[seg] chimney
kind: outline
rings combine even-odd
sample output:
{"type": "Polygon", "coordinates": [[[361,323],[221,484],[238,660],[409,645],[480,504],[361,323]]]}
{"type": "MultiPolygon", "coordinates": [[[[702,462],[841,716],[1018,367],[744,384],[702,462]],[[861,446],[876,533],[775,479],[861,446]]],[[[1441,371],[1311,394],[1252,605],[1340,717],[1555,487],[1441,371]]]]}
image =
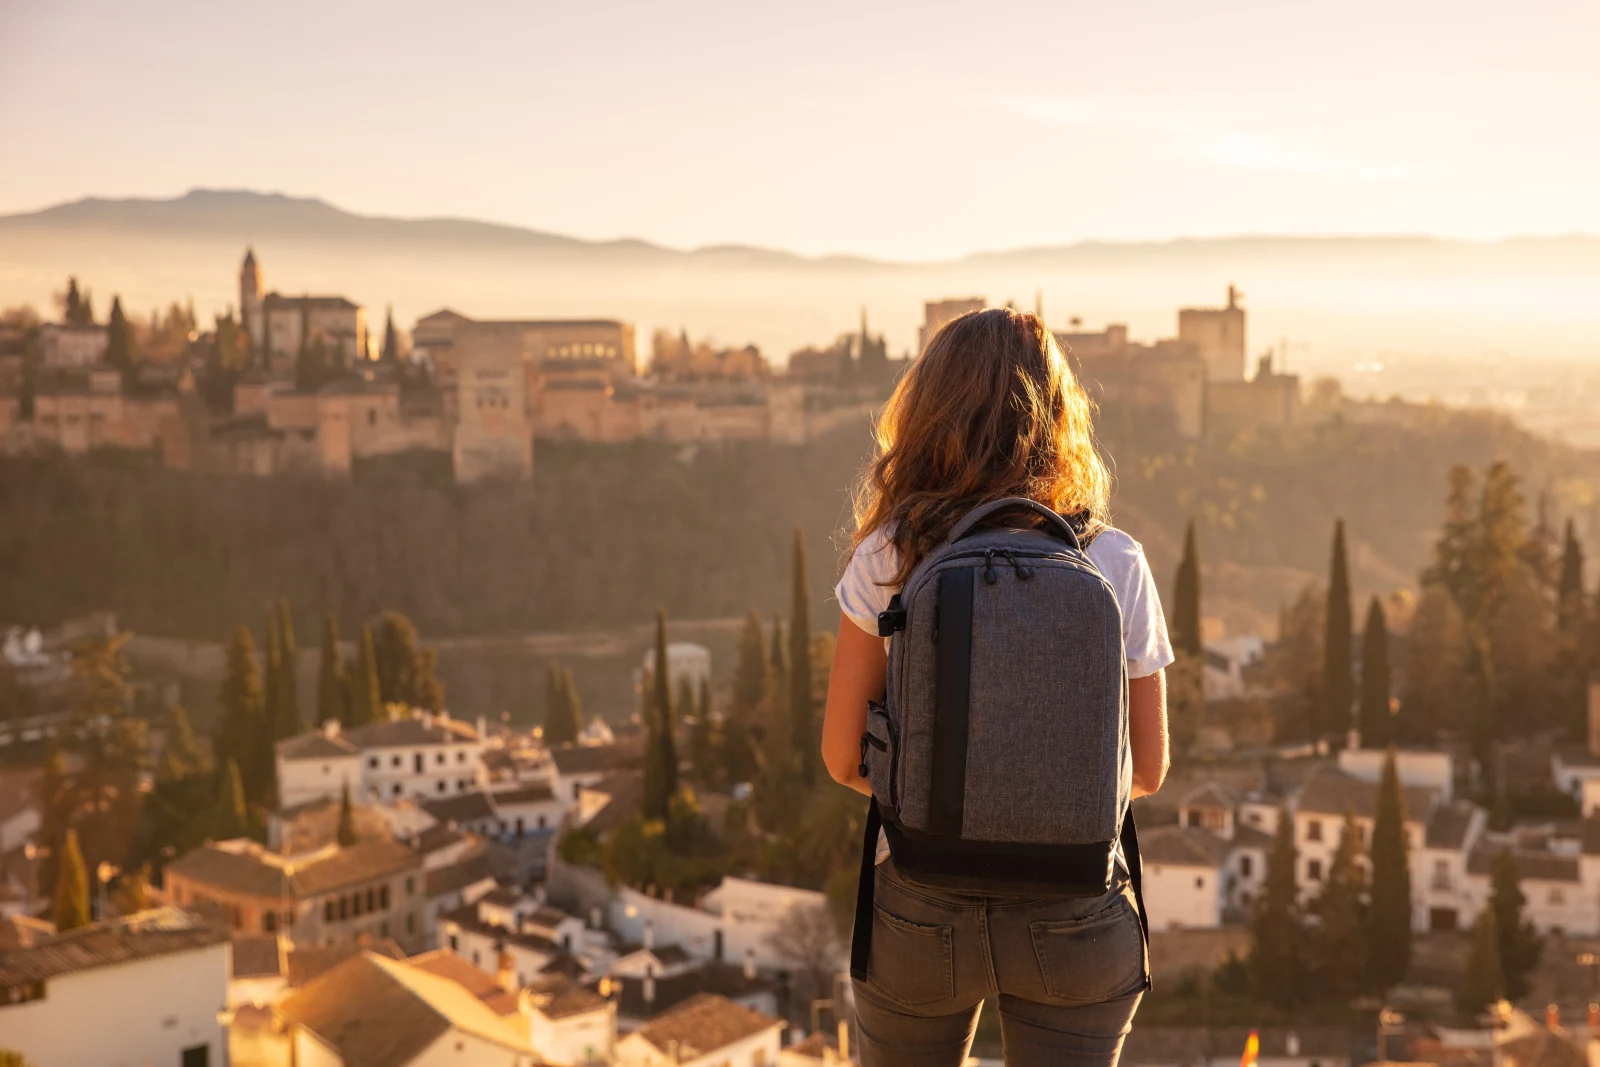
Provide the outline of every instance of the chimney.
{"type": "Polygon", "coordinates": [[[419,714],[420,721],[424,729],[431,729],[434,724],[434,716],[431,711],[423,710],[419,714]]]}
{"type": "Polygon", "coordinates": [[[335,719],[329,719],[322,724],[322,731],[324,736],[331,739],[339,736],[341,728],[341,724],[339,720],[335,719]]]}
{"type": "Polygon", "coordinates": [[[654,927],[653,920],[647,920],[644,925],[642,945],[646,951],[652,950],[654,946],[654,927]]]}
{"type": "Polygon", "coordinates": [[[747,948],[744,955],[744,959],[743,974],[746,981],[754,981],[756,977],[756,968],[754,952],[752,948],[747,948]]]}
{"type": "Polygon", "coordinates": [[[1549,1003],[1546,1008],[1545,1019],[1545,1024],[1548,1029],[1555,1030],[1559,1029],[1560,1025],[1560,1009],[1558,1004],[1554,1003],[1549,1003]]]}
{"type": "Polygon", "coordinates": [[[476,731],[480,742],[486,740],[487,736],[487,718],[483,715],[479,715],[476,720],[476,731]]]}
{"type": "Polygon", "coordinates": [[[1590,1002],[1587,1009],[1587,1026],[1591,1041],[1600,1040],[1600,1003],[1590,1002]]]}
{"type": "Polygon", "coordinates": [[[602,913],[600,907],[598,905],[590,907],[589,918],[590,929],[600,929],[602,924],[602,913]]]}
{"type": "Polygon", "coordinates": [[[1590,678],[1588,685],[1587,710],[1588,720],[1588,748],[1591,755],[1600,755],[1600,676],[1590,678]]]}
{"type": "Polygon", "coordinates": [[[497,976],[498,982],[502,990],[511,994],[517,990],[516,976],[514,970],[514,962],[509,952],[503,951],[499,955],[497,976]]]}
{"type": "Polygon", "coordinates": [[[533,898],[536,904],[542,907],[546,904],[547,899],[545,886],[542,883],[534,888],[533,894],[533,898]]]}
{"type": "Polygon", "coordinates": [[[656,993],[654,973],[654,969],[650,967],[647,971],[643,979],[642,988],[642,997],[646,1005],[653,1005],[656,993]]]}
{"type": "Polygon", "coordinates": [[[838,1056],[840,1063],[850,1064],[849,1024],[848,1019],[840,1019],[837,1025],[838,1047],[838,1056]]]}

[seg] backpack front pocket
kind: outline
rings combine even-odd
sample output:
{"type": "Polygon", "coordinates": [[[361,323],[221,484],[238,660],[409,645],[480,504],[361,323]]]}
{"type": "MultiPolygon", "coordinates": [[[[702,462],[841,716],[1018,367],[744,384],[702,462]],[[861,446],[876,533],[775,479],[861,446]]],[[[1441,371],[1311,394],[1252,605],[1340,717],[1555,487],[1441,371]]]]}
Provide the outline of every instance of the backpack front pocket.
{"type": "Polygon", "coordinates": [[[874,796],[886,814],[892,815],[898,808],[898,792],[895,780],[898,772],[898,746],[894,725],[883,704],[870,700],[866,724],[861,740],[861,762],[858,773],[869,782],[874,796]]]}

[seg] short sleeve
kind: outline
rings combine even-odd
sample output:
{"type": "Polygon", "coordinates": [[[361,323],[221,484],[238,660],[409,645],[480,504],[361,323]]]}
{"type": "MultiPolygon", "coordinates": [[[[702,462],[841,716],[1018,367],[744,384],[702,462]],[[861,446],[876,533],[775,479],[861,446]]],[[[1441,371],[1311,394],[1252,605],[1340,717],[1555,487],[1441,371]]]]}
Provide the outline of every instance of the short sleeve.
{"type": "Polygon", "coordinates": [[[835,589],[835,593],[844,615],[866,632],[874,636],[878,634],[878,614],[885,609],[898,587],[881,584],[892,579],[898,569],[898,554],[892,542],[880,530],[868,535],[854,551],[835,589]]]}
{"type": "Polygon", "coordinates": [[[1171,664],[1174,658],[1156,583],[1141,545],[1119,529],[1111,528],[1099,534],[1088,548],[1089,555],[1112,586],[1122,612],[1124,641],[1129,679],[1149,676],[1171,664]]]}

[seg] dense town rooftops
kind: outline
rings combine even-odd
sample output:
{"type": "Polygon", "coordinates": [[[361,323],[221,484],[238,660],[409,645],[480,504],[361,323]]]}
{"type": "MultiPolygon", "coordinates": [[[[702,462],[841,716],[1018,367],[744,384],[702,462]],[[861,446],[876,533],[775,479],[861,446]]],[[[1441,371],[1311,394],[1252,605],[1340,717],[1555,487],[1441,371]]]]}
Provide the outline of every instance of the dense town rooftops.
{"type": "Polygon", "coordinates": [[[286,1000],[277,1010],[283,1019],[311,1031],[337,1051],[345,1063],[373,1067],[400,1067],[413,1061],[442,1036],[454,1029],[520,1054],[534,1054],[526,1039],[466,988],[455,981],[369,952],[347,960],[286,1000]]]}
{"type": "Polygon", "coordinates": [[[487,849],[482,849],[450,865],[428,870],[425,876],[426,896],[433,898],[460,891],[466,887],[493,877],[495,873],[493,859],[487,849]]]}
{"type": "Polygon", "coordinates": [[[594,991],[561,974],[541,976],[530,988],[532,1007],[548,1019],[557,1020],[605,1009],[610,1002],[594,991]]]}
{"type": "MultiPolygon", "coordinates": [[[[1298,798],[1297,811],[1302,814],[1328,815],[1342,817],[1347,813],[1357,818],[1375,818],[1379,788],[1378,783],[1361,780],[1333,767],[1325,766],[1314,772],[1304,783],[1298,798]]],[[[1403,792],[1407,821],[1423,822],[1427,817],[1437,796],[1434,790],[1423,787],[1405,786],[1403,792]]]]}
{"type": "Polygon", "coordinates": [[[226,928],[173,906],[143,911],[120,919],[38,938],[29,946],[0,950],[0,987],[50,980],[64,975],[223,944],[229,940],[226,928]]]}
{"type": "Polygon", "coordinates": [[[357,746],[341,734],[328,735],[320,731],[316,731],[287,738],[276,743],[275,749],[278,756],[286,760],[311,760],[346,757],[360,754],[357,746]]]}
{"type": "Polygon", "coordinates": [[[443,823],[462,823],[474,820],[497,820],[497,813],[488,796],[479,790],[436,799],[420,799],[419,804],[429,815],[443,823]]]}
{"type": "Polygon", "coordinates": [[[642,761],[640,752],[633,746],[615,744],[587,746],[571,744],[565,744],[551,750],[551,758],[562,775],[572,775],[594,773],[637,767],[642,761]]]}
{"type": "Polygon", "coordinates": [[[308,984],[339,965],[364,951],[398,960],[406,959],[406,954],[396,941],[388,938],[370,939],[363,937],[354,943],[346,941],[324,946],[298,945],[286,956],[286,970],[287,984],[292,988],[299,988],[308,984]]]}
{"type": "Polygon", "coordinates": [[[503,1017],[517,1013],[519,1009],[517,993],[504,989],[496,977],[472,965],[450,951],[441,949],[408,958],[407,963],[428,973],[456,982],[481,1001],[497,1015],[503,1017]]]}
{"type": "Polygon", "coordinates": [[[1232,810],[1236,807],[1236,801],[1222,786],[1215,782],[1207,782],[1186,794],[1179,800],[1179,806],[1190,808],[1212,808],[1232,810]]]}
{"type": "Polygon", "coordinates": [[[274,934],[257,936],[236,936],[232,938],[232,979],[263,978],[286,974],[287,941],[274,934]]]}
{"type": "Polygon", "coordinates": [[[283,899],[292,899],[313,896],[417,869],[422,865],[419,855],[411,848],[395,840],[373,838],[345,847],[327,847],[305,856],[279,856],[252,842],[206,843],[169,864],[168,872],[197,883],[236,894],[283,899]]]}
{"type": "MultiPolygon", "coordinates": [[[[1516,862],[1519,874],[1524,879],[1578,883],[1579,879],[1579,857],[1548,852],[1513,850],[1512,855],[1516,862]]],[[[1467,870],[1469,874],[1487,876],[1491,874],[1495,858],[1504,849],[1500,846],[1486,843],[1478,846],[1468,855],[1467,870]]]]}
{"type": "Polygon", "coordinates": [[[464,931],[490,937],[506,943],[544,954],[555,954],[561,947],[551,940],[535,933],[516,931],[482,920],[475,905],[467,905],[445,913],[439,917],[441,922],[452,922],[464,931]]]}
{"type": "Polygon", "coordinates": [[[680,1062],[698,1058],[769,1029],[783,1027],[781,1020],[736,1003],[723,996],[706,992],[694,997],[640,1027],[635,1033],[663,1053],[673,1056],[680,1062]]]}
{"type": "MultiPolygon", "coordinates": [[[[723,997],[736,998],[775,993],[776,985],[762,976],[747,977],[742,968],[722,962],[709,961],[683,971],[653,978],[652,999],[646,999],[646,980],[638,976],[610,976],[606,981],[620,993],[617,998],[619,1014],[630,1019],[645,1019],[665,1012],[700,995],[713,994],[723,997]]],[[[584,983],[589,989],[597,989],[601,978],[584,983]]]]}
{"type": "Polygon", "coordinates": [[[1154,828],[1141,836],[1139,852],[1144,863],[1151,864],[1215,868],[1225,861],[1233,843],[1209,831],[1195,827],[1168,825],[1154,828]]]}
{"type": "Polygon", "coordinates": [[[1457,850],[1464,845],[1472,824],[1476,809],[1471,803],[1463,800],[1457,800],[1435,809],[1426,827],[1425,847],[1434,849],[1457,850]]]}

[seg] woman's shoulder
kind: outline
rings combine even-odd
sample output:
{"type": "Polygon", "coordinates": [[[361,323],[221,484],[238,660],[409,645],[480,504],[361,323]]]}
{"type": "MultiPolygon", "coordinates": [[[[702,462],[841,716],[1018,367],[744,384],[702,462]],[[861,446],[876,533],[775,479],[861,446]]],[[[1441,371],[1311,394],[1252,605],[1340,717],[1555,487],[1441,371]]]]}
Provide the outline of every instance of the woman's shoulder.
{"type": "Polygon", "coordinates": [[[1097,533],[1087,551],[1096,558],[1117,559],[1132,561],[1140,557],[1143,553],[1142,545],[1125,531],[1113,526],[1105,526],[1097,533]]]}

